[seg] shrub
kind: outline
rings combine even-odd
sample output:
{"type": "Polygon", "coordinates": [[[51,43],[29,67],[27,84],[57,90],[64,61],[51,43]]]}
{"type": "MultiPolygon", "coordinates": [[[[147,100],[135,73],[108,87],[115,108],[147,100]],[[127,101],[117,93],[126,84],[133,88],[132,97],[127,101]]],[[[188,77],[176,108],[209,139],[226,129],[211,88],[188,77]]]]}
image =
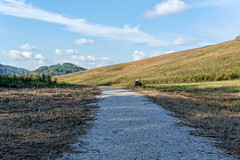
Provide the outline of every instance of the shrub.
{"type": "Polygon", "coordinates": [[[40,85],[45,86],[50,86],[57,83],[57,78],[51,79],[53,78],[49,75],[45,76],[46,75],[35,75],[37,76],[23,74],[19,76],[16,76],[15,73],[12,77],[5,75],[0,75],[0,87],[33,87],[37,86],[38,88],[41,82],[42,84],[40,85]]]}
{"type": "Polygon", "coordinates": [[[240,35],[236,37],[235,40],[240,40],[240,35]]]}

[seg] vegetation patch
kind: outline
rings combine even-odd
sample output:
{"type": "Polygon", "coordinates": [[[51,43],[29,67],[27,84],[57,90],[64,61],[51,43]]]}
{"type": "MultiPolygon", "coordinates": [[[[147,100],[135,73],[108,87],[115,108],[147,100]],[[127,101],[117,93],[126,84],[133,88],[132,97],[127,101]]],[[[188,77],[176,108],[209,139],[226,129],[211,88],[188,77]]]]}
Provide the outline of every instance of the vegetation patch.
{"type": "Polygon", "coordinates": [[[85,133],[87,127],[91,126],[91,122],[94,118],[94,113],[98,106],[92,107],[87,107],[87,104],[98,101],[94,96],[101,93],[101,91],[91,87],[73,86],[71,87],[51,88],[29,89],[31,88],[24,89],[0,88],[0,159],[53,159],[60,156],[64,152],[72,152],[70,145],[76,142],[79,135],[85,133]]]}
{"type": "Polygon", "coordinates": [[[201,73],[184,75],[179,75],[170,77],[166,76],[163,76],[160,78],[148,80],[144,80],[143,83],[146,84],[159,84],[166,83],[164,84],[173,83],[186,83],[203,82],[221,81],[228,80],[233,80],[240,79],[240,72],[238,71],[234,72],[222,73],[201,73]]]}
{"type": "Polygon", "coordinates": [[[191,126],[199,128],[191,134],[210,137],[214,137],[220,140],[218,144],[221,147],[228,149],[230,154],[240,154],[240,86],[240,81],[225,81],[221,82],[216,82],[194,83],[176,84],[148,85],[143,87],[135,88],[130,88],[137,91],[150,98],[155,102],[167,109],[174,112],[174,116],[184,120],[190,122],[191,126]]]}
{"type": "Polygon", "coordinates": [[[235,40],[239,40],[240,42],[240,35],[236,37],[235,40]]]}
{"type": "Polygon", "coordinates": [[[67,74],[86,70],[85,68],[77,66],[73,64],[69,63],[62,63],[64,64],[60,64],[48,66],[43,66],[32,72],[35,72],[40,75],[41,74],[49,75],[53,76],[57,76],[67,74]]]}
{"type": "Polygon", "coordinates": [[[120,67],[113,68],[111,71],[119,71],[123,69],[125,67],[120,66],[120,67]]]}

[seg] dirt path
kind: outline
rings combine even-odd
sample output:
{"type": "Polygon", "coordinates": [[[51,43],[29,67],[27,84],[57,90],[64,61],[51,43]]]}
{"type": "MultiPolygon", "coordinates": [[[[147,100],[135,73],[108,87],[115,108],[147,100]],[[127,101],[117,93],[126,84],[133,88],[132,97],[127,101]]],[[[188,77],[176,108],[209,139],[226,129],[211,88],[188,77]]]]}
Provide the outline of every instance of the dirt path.
{"type": "Polygon", "coordinates": [[[238,159],[237,158],[226,154],[224,151],[213,146],[214,139],[193,136],[188,133],[193,128],[175,125],[179,120],[168,115],[170,113],[161,107],[151,102],[146,98],[134,92],[127,91],[121,88],[105,87],[101,87],[103,94],[99,97],[101,98],[99,105],[101,108],[98,112],[93,126],[87,135],[79,137],[79,142],[73,145],[77,151],[81,151],[84,153],[76,154],[65,153],[62,159],[109,159],[109,160],[116,159],[160,159],[162,160],[177,159],[238,159]]]}

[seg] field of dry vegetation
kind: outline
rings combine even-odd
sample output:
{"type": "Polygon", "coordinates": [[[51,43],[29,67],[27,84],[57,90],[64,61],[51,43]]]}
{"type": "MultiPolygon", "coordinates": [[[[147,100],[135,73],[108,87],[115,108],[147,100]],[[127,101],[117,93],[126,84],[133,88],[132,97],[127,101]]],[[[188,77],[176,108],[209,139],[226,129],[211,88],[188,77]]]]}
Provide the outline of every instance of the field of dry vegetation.
{"type": "Polygon", "coordinates": [[[98,101],[95,96],[101,93],[101,91],[92,87],[72,86],[74,87],[58,88],[25,89],[16,89],[0,88],[0,159],[52,159],[61,155],[62,152],[71,151],[71,147],[68,145],[77,141],[77,137],[85,132],[87,127],[91,126],[91,122],[94,118],[94,112],[98,107],[96,106],[92,107],[88,107],[87,104],[98,101]]]}
{"type": "Polygon", "coordinates": [[[190,123],[179,125],[189,125],[198,129],[191,134],[210,137],[214,137],[220,140],[217,145],[224,148],[228,150],[230,154],[236,154],[240,155],[240,80],[237,81],[210,82],[200,83],[196,83],[176,84],[148,85],[142,88],[129,88],[137,91],[150,98],[156,103],[173,112],[173,115],[190,123]]]}
{"type": "Polygon", "coordinates": [[[237,40],[230,41],[215,45],[205,47],[167,54],[159,56],[132,62],[109,66],[98,68],[61,76],[57,78],[61,82],[65,82],[74,84],[95,85],[133,85],[133,79],[141,79],[144,84],[180,83],[217,81],[228,80],[240,79],[240,39],[235,39],[237,40]]]}

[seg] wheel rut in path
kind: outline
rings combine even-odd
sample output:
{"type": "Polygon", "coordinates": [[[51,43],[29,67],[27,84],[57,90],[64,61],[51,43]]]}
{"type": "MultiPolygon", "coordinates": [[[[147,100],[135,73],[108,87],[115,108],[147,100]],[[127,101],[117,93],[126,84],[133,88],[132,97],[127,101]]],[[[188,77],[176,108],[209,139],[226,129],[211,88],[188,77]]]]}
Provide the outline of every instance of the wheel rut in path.
{"type": "Polygon", "coordinates": [[[207,159],[223,159],[225,160],[236,159],[238,158],[225,153],[227,152],[219,148],[214,147],[213,143],[216,141],[213,138],[199,137],[188,134],[193,128],[182,126],[175,124],[182,121],[168,115],[172,112],[167,111],[160,106],[151,102],[145,97],[142,96],[135,92],[128,91],[121,88],[109,87],[100,87],[103,91],[102,95],[99,96],[100,100],[98,104],[101,108],[97,112],[93,127],[89,130],[87,134],[79,137],[79,142],[72,145],[76,151],[83,152],[78,154],[68,153],[64,153],[62,158],[57,159],[78,159],[97,160],[101,159],[108,160],[123,159],[132,160],[136,159],[145,160],[166,160],[207,159]]]}

